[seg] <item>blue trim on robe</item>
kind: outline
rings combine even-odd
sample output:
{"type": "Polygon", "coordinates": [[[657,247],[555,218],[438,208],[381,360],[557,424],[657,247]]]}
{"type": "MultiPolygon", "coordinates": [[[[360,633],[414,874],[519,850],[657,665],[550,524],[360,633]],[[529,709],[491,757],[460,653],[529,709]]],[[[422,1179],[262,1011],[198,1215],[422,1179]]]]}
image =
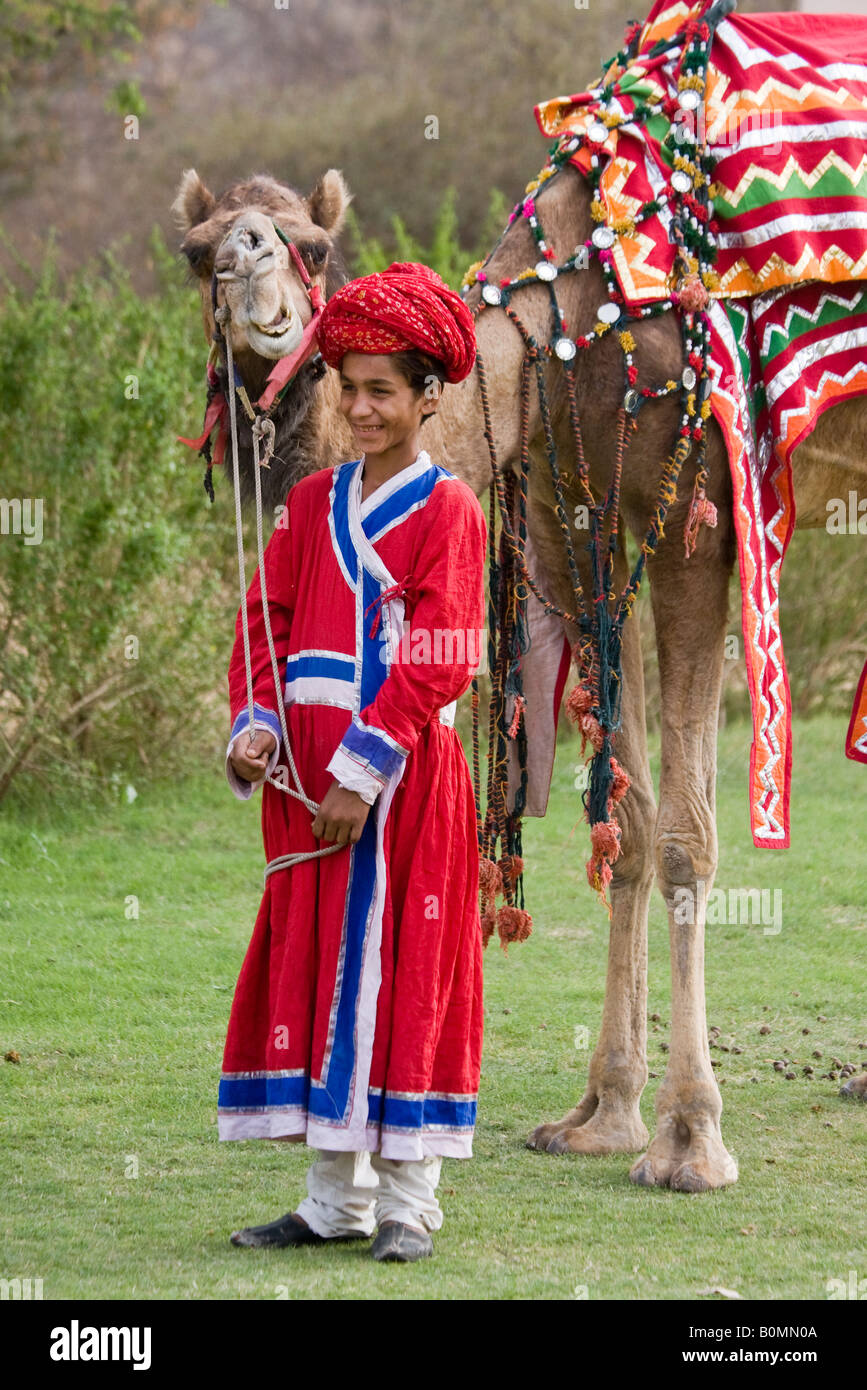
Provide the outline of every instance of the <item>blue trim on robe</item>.
{"type": "Polygon", "coordinates": [[[355,658],[348,656],[344,658],[300,655],[290,655],[287,659],[285,677],[287,681],[301,677],[327,677],[354,682],[355,670],[355,658]]]}
{"type": "Polygon", "coordinates": [[[404,765],[408,753],[394,746],[394,741],[386,738],[382,733],[371,726],[365,725],[355,715],[339,747],[365,770],[385,782],[404,765]]]}
{"type": "Polygon", "coordinates": [[[348,496],[355,469],[361,466],[361,460],[340,465],[335,469],[330,497],[329,520],[333,539],[338,549],[338,560],[350,586],[354,591],[358,564],[358,559],[349,529],[348,510],[348,496]]]}
{"type": "Polygon", "coordinates": [[[337,982],[338,999],[334,1029],[326,1074],[321,1083],[312,1081],[309,1103],[310,1114],[322,1119],[343,1121],[347,1116],[356,1062],[355,1030],[360,978],[376,880],[376,853],[377,825],[375,816],[368,814],[360,839],[352,846],[348,882],[348,900],[344,922],[342,971],[337,982]]]}
{"type": "Polygon", "coordinates": [[[359,709],[363,709],[374,700],[388,673],[385,638],[385,623],[381,613],[381,604],[373,608],[368,607],[380,596],[384,588],[366,569],[362,568],[362,608],[363,650],[359,709]],[[369,634],[378,612],[380,617],[375,638],[370,638],[369,634]]]}
{"type": "Polygon", "coordinates": [[[303,1072],[287,1076],[267,1075],[238,1078],[222,1077],[219,1084],[218,1107],[221,1112],[228,1113],[233,1111],[276,1110],[287,1108],[307,1109],[310,1076],[303,1072]]]}
{"type": "Polygon", "coordinates": [[[458,1129],[472,1129],[476,1122],[477,1100],[459,1100],[430,1095],[411,1100],[391,1095],[386,1090],[384,1097],[381,1092],[370,1092],[369,1097],[369,1121],[393,1129],[404,1129],[415,1132],[439,1128],[458,1129]]]}
{"type": "Polygon", "coordinates": [[[439,477],[451,478],[455,476],[439,466],[433,464],[426,472],[398,489],[389,497],[370,511],[362,522],[362,529],[369,540],[380,532],[390,527],[411,511],[426,503],[439,477]]]}
{"type": "MultiPolygon", "coordinates": [[[[279,748],[282,740],[282,728],[278,714],[258,704],[254,704],[254,715],[255,721],[266,725],[269,730],[274,733],[279,748]]],[[[230,743],[242,732],[249,729],[249,714],[246,706],[236,717],[230,733],[230,743]]]]}
{"type": "MultiPolygon", "coordinates": [[[[455,1130],[472,1130],[476,1123],[477,1099],[456,1098],[435,1094],[412,1100],[371,1089],[368,1094],[368,1123],[384,1125],[388,1128],[407,1130],[410,1134],[440,1129],[455,1130]]],[[[219,1109],[223,1114],[301,1109],[321,1118],[334,1119],[323,1106],[308,1106],[314,1090],[306,1073],[300,1072],[288,1076],[274,1075],[221,1078],[219,1089],[219,1109]]]]}

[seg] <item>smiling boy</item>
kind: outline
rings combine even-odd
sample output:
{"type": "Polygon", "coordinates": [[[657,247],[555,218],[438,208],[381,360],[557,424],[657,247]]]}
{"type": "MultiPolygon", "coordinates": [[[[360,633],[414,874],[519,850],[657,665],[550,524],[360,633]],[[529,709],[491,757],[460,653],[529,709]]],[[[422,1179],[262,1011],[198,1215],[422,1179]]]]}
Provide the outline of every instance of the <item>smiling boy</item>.
{"type": "Polygon", "coordinates": [[[472,681],[484,615],[485,519],[473,491],[419,447],[424,419],[438,408],[442,384],[466,378],[476,357],[473,319],[464,302],[427,267],[408,262],[342,287],[327,304],[317,337],[324,360],[341,373],[340,409],[352,428],[361,456],[296,483],[265,554],[266,584],[292,750],[306,794],[319,804],[316,814],[265,779],[285,757],[257,577],[247,591],[255,705],[255,734],[250,738],[240,614],[229,677],[233,724],[226,765],[230,783],[241,798],[263,783],[262,825],[267,860],[337,844],[342,850],[271,871],[233,1000],[220,1087],[220,1139],[264,1138],[303,1141],[320,1153],[307,1174],[307,1197],[283,1218],[232,1234],[236,1246],[287,1246],[376,1236],[373,1258],[406,1262],[428,1255],[443,1218],[435,1193],[443,1156],[471,1157],[482,1046],[482,965],[476,821],[471,779],[454,720],[455,702],[472,681]],[[407,661],[406,625],[412,633],[450,632],[449,661],[407,661]]]}

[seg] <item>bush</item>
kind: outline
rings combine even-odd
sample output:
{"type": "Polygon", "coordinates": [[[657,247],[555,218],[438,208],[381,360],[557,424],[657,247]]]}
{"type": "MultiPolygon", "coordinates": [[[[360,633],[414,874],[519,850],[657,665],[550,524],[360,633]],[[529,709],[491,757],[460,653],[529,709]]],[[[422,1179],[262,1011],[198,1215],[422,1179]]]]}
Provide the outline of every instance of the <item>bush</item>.
{"type": "Polygon", "coordinates": [[[213,689],[218,669],[215,617],[225,609],[228,546],[218,528],[203,526],[204,493],[175,438],[201,416],[204,353],[195,294],[158,238],[151,250],[161,285],[160,295],[144,299],[134,292],[128,274],[112,256],[59,284],[50,244],[29,294],[7,285],[0,320],[0,428],[4,442],[5,533],[0,538],[0,714],[0,798],[24,770],[48,786],[106,787],[139,771],[177,770],[189,762],[201,724],[198,699],[213,689]]]}

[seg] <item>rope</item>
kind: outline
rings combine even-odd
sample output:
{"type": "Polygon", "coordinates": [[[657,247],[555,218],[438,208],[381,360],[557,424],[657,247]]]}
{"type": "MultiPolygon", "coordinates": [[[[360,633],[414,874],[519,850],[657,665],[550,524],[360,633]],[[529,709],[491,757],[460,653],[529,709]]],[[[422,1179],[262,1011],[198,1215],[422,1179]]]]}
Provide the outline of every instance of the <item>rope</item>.
{"type": "MultiPolygon", "coordinates": [[[[254,466],[257,554],[264,626],[277,698],[277,706],[284,746],[296,790],[267,774],[265,780],[273,786],[301,801],[315,816],[321,806],[306,795],[295,763],[288,732],[279,667],[272,632],[266,586],[260,468],[266,465],[272,453],[275,433],[273,421],[252,411],[244,391],[242,399],[253,420],[252,430],[254,466]],[[262,435],[268,435],[265,460],[260,460],[259,445],[262,435]]],[[[235,514],[243,643],[249,723],[248,735],[252,742],[255,735],[255,708],[247,604],[247,590],[240,488],[240,473],[236,401],[236,392],[241,395],[235,380],[230,328],[224,335],[229,383],[228,392],[235,500],[235,514]]],[[[346,844],[336,844],[313,851],[285,854],[270,860],[264,870],[265,881],[277,871],[311,859],[323,857],[345,848],[346,844]]],[[[217,310],[216,318],[219,325],[229,327],[228,306],[217,310]]]]}

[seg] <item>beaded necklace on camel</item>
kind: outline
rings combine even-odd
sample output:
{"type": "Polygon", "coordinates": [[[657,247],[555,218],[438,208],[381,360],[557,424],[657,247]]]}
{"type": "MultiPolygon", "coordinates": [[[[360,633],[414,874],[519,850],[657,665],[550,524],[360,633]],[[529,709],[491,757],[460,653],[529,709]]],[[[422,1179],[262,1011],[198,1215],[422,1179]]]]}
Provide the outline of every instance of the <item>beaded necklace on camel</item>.
{"type": "Polygon", "coordinates": [[[638,49],[643,24],[629,25],[623,48],[605,67],[601,85],[593,91],[587,132],[565,134],[550,148],[545,166],[512,212],[506,230],[520,217],[526,220],[541,257],[534,266],[495,285],[483,269],[499,246],[467,272],[463,285],[482,284],[478,313],[499,309],[511,319],[525,344],[520,390],[520,476],[504,475],[496,456],[484,364],[479,354],[476,363],[492,469],[488,536],[490,700],[486,813],[482,813],[479,755],[479,684],[473,680],[473,775],[477,815],[484,943],[497,930],[503,948],[530,935],[533,921],[524,906],[521,827],[528,782],[521,661],[528,646],[527,603],[530,589],[545,609],[573,625],[581,633],[571,652],[580,678],[565,702],[568,715],[580,728],[583,754],[590,743],[589,780],[582,799],[592,838],[587,879],[611,912],[605,895],[622,842],[615,809],[631,783],[614,755],[614,738],[621,725],[621,647],[623,626],[634,606],[648,558],[658,546],[684,463],[696,447],[697,472],[684,533],[685,556],[693,554],[700,525],[716,526],[716,509],[706,494],[706,423],[710,414],[710,325],[705,310],[717,280],[713,270],[717,250],[710,192],[714,161],[703,136],[693,135],[687,120],[671,128],[662,143],[673,156],[673,173],[658,197],[643,204],[629,221],[609,225],[600,195],[603,144],[620,125],[641,125],[656,116],[696,115],[702,105],[713,31],[734,6],[734,0],[720,0],[676,35],[660,40],[641,60],[657,67],[680,47],[675,73],[678,95],[653,104],[639,101],[623,116],[612,108],[638,49]],[[613,563],[618,544],[619,499],[624,456],[644,403],[679,392],[682,411],[678,437],[669,458],[662,462],[655,507],[630,578],[619,596],[613,589],[613,563]],[[530,390],[535,374],[546,455],[575,599],[575,612],[567,612],[540,592],[526,565],[530,390]],[[624,392],[615,427],[614,461],[610,487],[597,504],[591,491],[576,394],[575,358],[613,332],[623,352],[624,392]],[[680,278],[667,300],[634,309],[627,306],[614,274],[615,243],[666,206],[670,215],[670,237],[677,250],[680,278]],[[583,147],[590,153],[592,236],[559,266],[546,240],[533,194],[583,147]],[[592,594],[585,594],[575,561],[545,381],[545,359],[562,362],[577,464],[576,479],[589,517],[592,594]],[[639,389],[630,323],[664,313],[679,308],[684,360],[680,381],[639,389]],[[556,297],[556,280],[586,267],[591,256],[599,262],[608,291],[591,332],[572,336],[556,297]],[[542,283],[549,291],[554,331],[548,344],[539,343],[522,322],[511,302],[526,285],[542,283]],[[512,812],[507,812],[509,743],[515,743],[520,773],[512,812]],[[498,502],[501,527],[499,547],[495,539],[498,502]],[[511,718],[507,712],[508,697],[515,697],[511,718]]]}

